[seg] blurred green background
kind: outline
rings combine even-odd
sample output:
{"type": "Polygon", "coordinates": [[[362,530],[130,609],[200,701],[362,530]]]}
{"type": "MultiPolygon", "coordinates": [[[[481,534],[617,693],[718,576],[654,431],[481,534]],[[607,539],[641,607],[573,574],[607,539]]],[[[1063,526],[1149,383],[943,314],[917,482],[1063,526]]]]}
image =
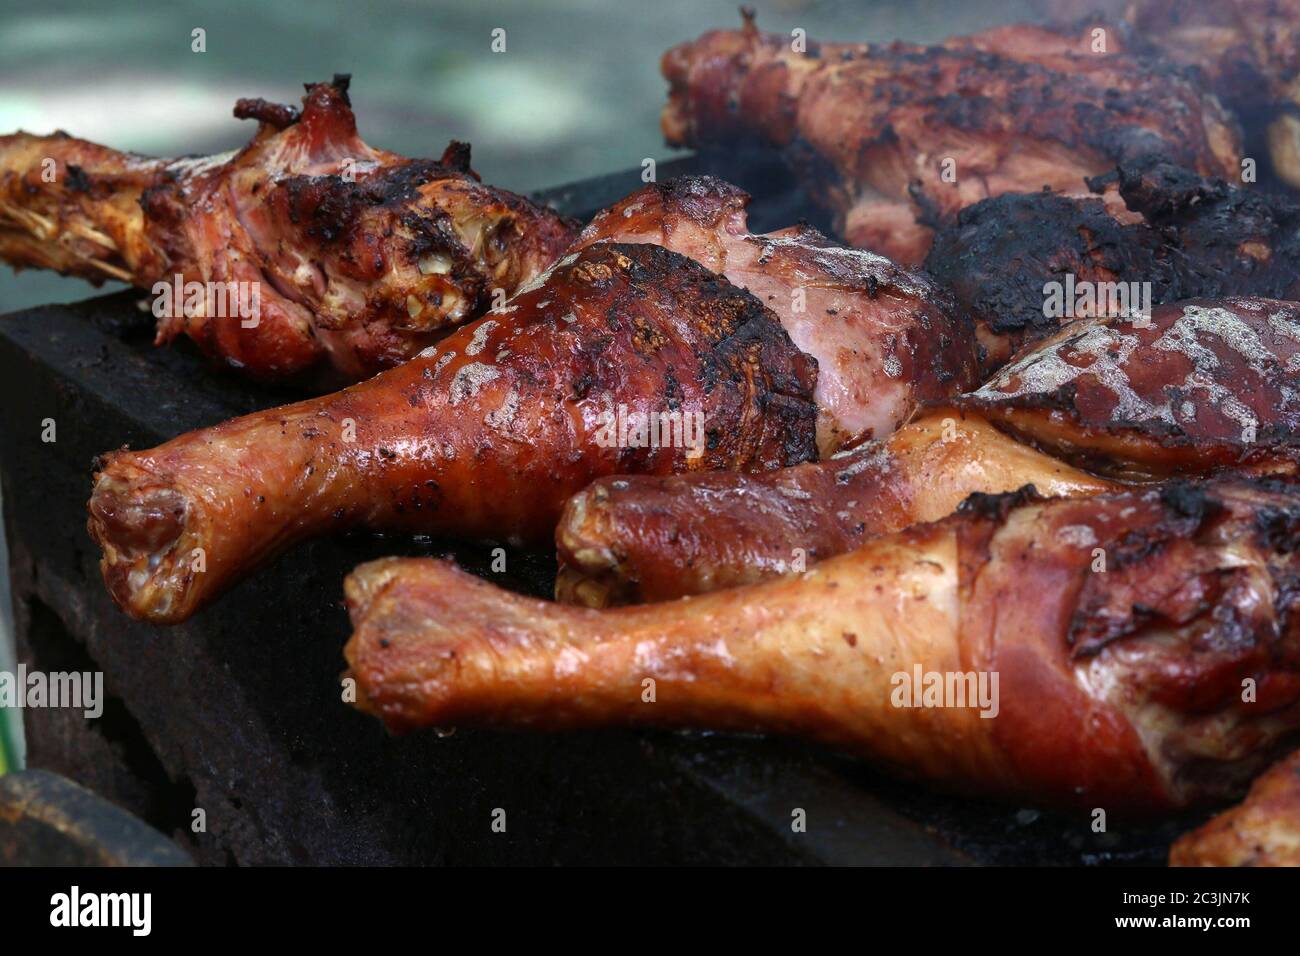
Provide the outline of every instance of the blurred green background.
{"type": "MultiPolygon", "coordinates": [[[[362,135],[372,144],[410,155],[437,157],[450,137],[471,142],[476,170],[490,183],[522,191],[637,166],[646,157],[669,158],[657,125],[666,87],[658,73],[658,57],[670,46],[712,28],[734,28],[740,23],[736,0],[445,0],[240,0],[145,2],[122,0],[0,0],[0,131],[67,132],[120,148],[161,155],[214,153],[243,144],[254,129],[230,116],[235,99],[247,95],[296,104],[304,81],[324,79],[339,71],[353,74],[352,97],[362,135]],[[206,53],[191,52],[191,34],[198,27],[206,31],[206,53]],[[506,30],[506,53],[491,52],[492,30],[506,30]]],[[[936,39],[1028,16],[1030,0],[833,0],[752,0],[761,29],[786,32],[801,26],[809,37],[847,40],[936,39]]],[[[93,292],[79,280],[0,267],[0,313],[48,302],[76,300],[93,292]]],[[[13,668],[7,569],[0,583],[0,670],[13,668]]],[[[0,761],[15,761],[15,720],[7,733],[0,718],[0,761]]]]}

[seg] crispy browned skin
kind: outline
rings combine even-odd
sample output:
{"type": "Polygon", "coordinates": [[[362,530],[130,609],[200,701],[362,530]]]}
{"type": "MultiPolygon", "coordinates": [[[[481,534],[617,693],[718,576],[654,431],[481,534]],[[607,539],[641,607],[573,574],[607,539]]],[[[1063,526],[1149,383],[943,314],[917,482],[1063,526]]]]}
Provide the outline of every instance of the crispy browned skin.
{"type": "Polygon", "coordinates": [[[1271,768],[1255,780],[1243,802],[1216,816],[1200,828],[1180,838],[1171,849],[1169,861],[1171,866],[1246,866],[1259,867],[1300,866],[1300,750],[1271,768]]]}
{"type": "Polygon", "coordinates": [[[385,560],[361,566],[346,583],[355,632],[344,651],[363,706],[394,730],[485,723],[545,728],[630,724],[758,730],[806,735],[947,787],[1052,805],[1156,811],[1221,798],[1238,790],[1300,724],[1300,614],[1295,607],[1300,497],[1261,485],[1176,483],[1156,490],[1036,503],[1031,496],[978,497],[957,515],[873,541],[801,575],[674,602],[602,611],[565,607],[509,593],[436,560],[385,560]],[[896,707],[897,674],[929,673],[998,675],[997,715],[984,719],[974,707],[896,707]],[[1259,701],[1244,704],[1240,687],[1247,676],[1258,682],[1259,701]],[[1105,573],[1094,571],[1098,547],[1108,556],[1105,573]]]}
{"type": "Polygon", "coordinates": [[[1111,29],[1106,53],[1091,53],[1092,22],[1059,29],[1021,25],[1003,27],[929,47],[906,44],[808,44],[806,53],[794,53],[790,36],[760,34],[750,19],[740,31],[713,31],[667,52],[661,66],[671,88],[661,123],[670,144],[703,147],[749,140],[787,151],[807,185],[837,216],[837,230],[852,244],[874,249],[909,267],[921,263],[929,246],[932,224],[985,197],[1048,188],[1082,193],[1084,179],[1141,156],[1156,155],[1206,174],[1238,176],[1240,149],[1237,132],[1215,99],[1173,67],[1149,56],[1125,53],[1120,31],[1111,29]],[[946,159],[954,160],[954,178],[944,179],[946,159]]]}
{"type": "Polygon", "coordinates": [[[818,445],[824,456],[861,440],[888,435],[909,418],[919,403],[944,398],[966,391],[978,382],[972,324],[956,312],[950,296],[929,280],[872,253],[836,245],[807,225],[760,236],[749,233],[746,223],[747,193],[713,177],[685,177],[642,189],[596,216],[580,235],[576,248],[600,241],[651,242],[690,257],[758,297],[777,314],[797,347],[817,360],[818,445]]]}
{"type": "Polygon", "coordinates": [[[181,621],[239,577],[296,541],[348,527],[404,530],[523,542],[545,540],[567,498],[598,476],[625,471],[663,473],[692,469],[764,469],[797,463],[815,455],[814,362],[795,349],[775,316],[752,296],[685,258],[653,245],[601,244],[567,257],[496,312],[458,330],[420,357],[340,393],[251,415],[185,435],[148,451],[111,453],[103,458],[90,504],[90,532],[104,550],[101,567],[111,595],[128,614],[160,623],[181,621]],[[634,414],[701,414],[705,441],[698,447],[615,447],[601,417],[621,404],[634,414]],[[203,571],[192,559],[203,548],[203,571]]]}
{"type": "Polygon", "coordinates": [[[959,308],[975,321],[984,367],[990,375],[1015,351],[1048,335],[1073,318],[1107,314],[1111,297],[1095,303],[1074,293],[1069,315],[1047,315],[1047,284],[1119,291],[1121,282],[1132,299],[1130,283],[1147,285],[1152,304],[1239,294],[1291,300],[1300,296],[1300,205],[1282,196],[1264,194],[1158,160],[1128,164],[1089,182],[1096,191],[1115,191],[1136,219],[1120,223],[1102,199],[1043,192],[1011,193],[981,201],[960,211],[955,222],[938,229],[924,268],[954,293],[959,308]]]}
{"type": "Polygon", "coordinates": [[[1116,486],[1109,479],[1145,481],[1176,475],[1204,475],[1220,469],[1293,474],[1298,456],[1300,306],[1269,299],[1186,303],[1154,309],[1148,328],[1097,320],[1080,321],[1015,361],[987,385],[906,425],[891,437],[818,463],[760,475],[695,475],[670,478],[635,476],[601,479],[568,502],[555,535],[562,568],[556,594],[563,601],[593,606],[665,599],[787,574],[858,546],[873,536],[943,517],[971,492],[1005,492],[1030,484],[1046,495],[1090,495],[1116,486]]]}
{"type": "Polygon", "coordinates": [[[175,309],[159,318],[159,344],[185,333],[209,355],[258,378],[276,379],[325,370],[329,378],[353,380],[404,361],[432,343],[450,326],[486,312],[495,287],[507,295],[551,264],[572,240],[577,225],[514,194],[481,185],[469,165],[469,147],[454,142],[439,161],[413,160],[369,147],[359,138],[347,94],[347,77],[308,86],[302,111],[257,100],[239,100],[235,115],[260,120],[252,143],[233,155],[169,161],[132,156],[59,134],[43,138],[20,133],[0,138],[0,258],[17,267],[49,268],[93,280],[118,279],[148,289],[181,274],[185,282],[257,283],[260,314],[254,317],[175,309]],[[53,182],[47,182],[45,159],[53,160],[53,182]]]}

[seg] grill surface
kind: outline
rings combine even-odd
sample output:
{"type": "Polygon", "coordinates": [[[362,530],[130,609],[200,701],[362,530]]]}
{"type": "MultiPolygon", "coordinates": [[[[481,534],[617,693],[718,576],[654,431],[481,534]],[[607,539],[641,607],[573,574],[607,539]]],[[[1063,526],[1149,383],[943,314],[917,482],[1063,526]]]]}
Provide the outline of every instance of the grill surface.
{"type": "MultiPolygon", "coordinates": [[[[98,553],[84,530],[91,460],[110,447],[148,447],[179,433],[300,396],[215,374],[188,345],[154,349],[151,316],[137,307],[138,293],[124,293],[0,318],[0,400],[6,410],[0,456],[20,659],[41,670],[102,669],[111,701],[98,722],[56,709],[25,712],[29,765],[62,772],[169,834],[202,863],[674,863],[1069,864],[1162,862],[1170,840],[1200,818],[1142,826],[1111,818],[1108,833],[1093,833],[1088,815],[1066,818],[939,795],[879,776],[862,765],[795,742],[719,735],[617,731],[539,735],[470,731],[391,738],[372,720],[341,703],[338,679],[349,625],[341,603],[341,578],[359,562],[387,554],[450,554],[470,570],[527,593],[549,595],[554,556],[511,551],[506,576],[487,571],[492,546],[466,546],[420,538],[350,535],[297,548],[184,625],[162,631],[131,621],[114,609],[98,577],[98,553]],[[44,418],[56,420],[57,442],[40,442],[44,418]],[[807,833],[790,829],[794,809],[807,811],[807,833]],[[191,832],[193,809],[205,810],[206,832],[191,832]],[[496,808],[506,810],[506,833],[490,828],[496,808]]],[[[762,232],[805,218],[825,228],[812,207],[774,167],[702,156],[660,166],[659,177],[715,169],[754,192],[751,227],[762,232]]],[[[638,170],[543,192],[534,197],[582,217],[641,186],[638,170]]]]}

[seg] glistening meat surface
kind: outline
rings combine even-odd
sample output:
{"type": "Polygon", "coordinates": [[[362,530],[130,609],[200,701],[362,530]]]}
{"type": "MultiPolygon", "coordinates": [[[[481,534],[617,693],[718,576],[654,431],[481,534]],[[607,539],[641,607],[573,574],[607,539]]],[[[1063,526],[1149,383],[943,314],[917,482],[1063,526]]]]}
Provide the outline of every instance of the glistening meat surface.
{"type": "Polygon", "coordinates": [[[691,261],[657,246],[611,243],[581,249],[517,294],[503,309],[459,330],[419,357],[340,393],[254,414],[179,437],[152,450],[110,452],[100,463],[90,504],[90,532],[103,549],[102,569],[111,595],[127,613],[159,623],[181,621],[237,579],[299,540],[348,528],[394,529],[522,542],[546,540],[566,499],[600,475],[631,471],[663,473],[694,469],[769,469],[815,456],[815,362],[797,351],[773,314],[753,297],[691,261]],[[612,426],[622,407],[628,415],[687,417],[699,426],[698,443],[649,446],[620,442],[612,426]]]}
{"type": "Polygon", "coordinates": [[[955,516],[884,537],[799,575],[672,602],[602,611],[566,607],[515,595],[436,560],[385,560],[361,566],[345,585],[355,631],[344,652],[359,692],[357,703],[394,730],[482,723],[537,728],[643,725],[754,730],[802,735],[870,758],[891,769],[953,789],[1042,804],[1132,812],[1166,810],[1234,795],[1300,726],[1300,617],[1295,606],[1300,500],[1293,491],[1261,484],[1176,482],[1158,489],[1040,502],[1027,495],[978,496],[955,516]],[[988,699],[975,706],[970,695],[937,707],[898,704],[898,674],[984,675],[988,699]],[[1256,701],[1243,701],[1243,679],[1259,687],[1256,701]]]}

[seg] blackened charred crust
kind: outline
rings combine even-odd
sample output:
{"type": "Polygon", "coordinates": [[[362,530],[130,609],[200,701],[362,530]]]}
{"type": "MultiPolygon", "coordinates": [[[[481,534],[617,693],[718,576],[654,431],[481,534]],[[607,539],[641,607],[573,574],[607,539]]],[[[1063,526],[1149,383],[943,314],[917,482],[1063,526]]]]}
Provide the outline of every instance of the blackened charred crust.
{"type": "Polygon", "coordinates": [[[1071,279],[1076,283],[1142,283],[1149,289],[1152,304],[1236,294],[1292,300],[1300,293],[1300,205],[1282,195],[1264,195],[1155,157],[1145,157],[1088,180],[1089,187],[1100,193],[1115,188],[1129,210],[1145,218],[1120,224],[1101,200],[1046,192],[1009,194],[977,202],[940,227],[924,267],[953,290],[959,302],[996,342],[994,362],[1053,333],[1067,319],[1045,315],[1046,285],[1071,279]]]}
{"type": "Polygon", "coordinates": [[[1045,315],[1045,284],[1073,276],[1077,282],[1111,281],[1119,277],[1132,277],[1151,283],[1153,301],[1166,302],[1177,289],[1167,244],[1153,229],[1140,225],[1122,225],[1112,217],[1101,200],[1046,193],[1008,194],[981,201],[960,211],[955,223],[939,230],[923,268],[953,292],[960,306],[1006,344],[1004,355],[1033,343],[1059,328],[1063,320],[1045,315]]]}
{"type": "Polygon", "coordinates": [[[1205,521],[1222,512],[1223,504],[1214,498],[1206,491],[1205,486],[1182,480],[1174,480],[1160,486],[1159,493],[1161,502],[1174,514],[1198,527],[1205,521]]]}
{"type": "Polygon", "coordinates": [[[1293,299],[1300,293],[1300,204],[1286,195],[1267,194],[1235,185],[1213,176],[1204,176],[1162,160],[1122,165],[1118,171],[1118,189],[1128,207],[1143,214],[1153,227],[1174,238],[1177,287],[1174,293],[1178,299],[1240,295],[1293,299]]]}
{"type": "Polygon", "coordinates": [[[1001,524],[1010,512],[1026,504],[1044,500],[1038,493],[1034,485],[1028,484],[1012,492],[994,493],[973,492],[959,504],[957,511],[962,514],[971,515],[1001,524]]]}
{"type": "Polygon", "coordinates": [[[1256,516],[1256,525],[1262,542],[1266,547],[1283,554],[1289,554],[1300,547],[1300,504],[1288,504],[1284,505],[1261,507],[1256,516]]]}
{"type": "MultiPolygon", "coordinates": [[[[580,399],[614,395],[632,407],[638,399],[661,411],[680,410],[687,401],[703,411],[707,438],[704,453],[688,467],[751,470],[795,464],[816,457],[816,361],[796,348],[776,315],[757,298],[689,258],[654,244],[602,242],[586,247],[561,262],[549,276],[545,290],[532,291],[518,303],[525,312],[539,296],[547,302],[547,313],[572,309],[572,323],[562,328],[573,338],[565,360],[573,364],[570,392],[580,399]]],[[[625,449],[624,471],[661,470],[672,466],[672,459],[653,460],[643,449],[625,449]]]]}
{"type": "MultiPolygon", "coordinates": [[[[1261,481],[1217,484],[1173,482],[1142,495],[1116,496],[1130,504],[1119,522],[1089,521],[1090,529],[1114,528],[1110,534],[1098,533],[1092,546],[1106,561],[1103,567],[1092,565],[1082,571],[1082,588],[1066,638],[1076,659],[1094,656],[1114,641],[1186,625],[1196,619],[1212,622],[1191,636],[1201,655],[1224,654],[1235,660],[1248,655],[1257,662],[1272,655],[1276,637],[1300,629],[1300,620],[1293,620],[1291,601],[1267,601],[1267,611],[1261,611],[1257,586],[1279,586],[1287,593],[1293,592],[1300,570],[1294,558],[1300,524],[1300,500],[1292,487],[1280,483],[1261,481]],[[1232,542],[1235,557],[1226,561],[1214,542],[1232,542]],[[1259,560],[1269,573],[1261,580],[1251,569],[1250,560],[1259,560]]],[[[1106,497],[1095,501],[1105,507],[1106,497]]]]}
{"type": "Polygon", "coordinates": [[[90,180],[84,170],[79,166],[70,163],[66,165],[67,179],[67,185],[70,190],[74,192],[86,193],[90,191],[90,180]]]}

